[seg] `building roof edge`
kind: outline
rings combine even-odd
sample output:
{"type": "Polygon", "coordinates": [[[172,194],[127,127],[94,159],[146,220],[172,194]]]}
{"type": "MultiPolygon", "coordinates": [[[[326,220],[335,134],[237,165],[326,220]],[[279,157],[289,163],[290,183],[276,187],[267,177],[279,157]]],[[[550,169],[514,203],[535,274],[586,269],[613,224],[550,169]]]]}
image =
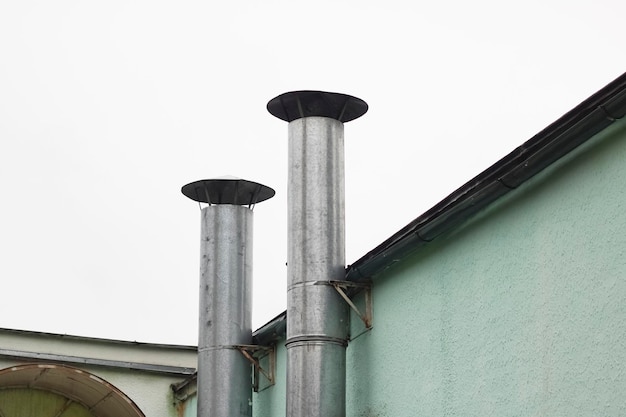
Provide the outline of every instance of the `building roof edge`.
{"type": "MultiPolygon", "coordinates": [[[[404,256],[417,250],[442,234],[450,231],[501,197],[519,186],[625,115],[626,111],[626,73],[624,73],[485,170],[469,181],[346,268],[346,280],[353,281],[368,280],[390,267],[404,256]]],[[[254,332],[255,341],[268,342],[284,335],[284,324],[286,320],[285,311],[254,332]]]]}
{"type": "Polygon", "coordinates": [[[626,112],[626,72],[620,76],[481,173],[469,181],[348,267],[346,271],[346,279],[356,281],[368,279],[385,270],[405,255],[430,242],[442,234],[451,230],[505,194],[514,189],[622,117],[626,112]]]}

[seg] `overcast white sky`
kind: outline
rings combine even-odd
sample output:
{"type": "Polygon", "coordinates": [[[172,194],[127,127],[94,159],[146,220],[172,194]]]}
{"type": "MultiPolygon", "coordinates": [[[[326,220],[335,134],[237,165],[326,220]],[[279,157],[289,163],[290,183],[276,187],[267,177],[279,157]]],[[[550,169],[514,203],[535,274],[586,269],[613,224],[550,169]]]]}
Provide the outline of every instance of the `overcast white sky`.
{"type": "Polygon", "coordinates": [[[369,102],[370,112],[346,126],[347,263],[351,263],[473,177],[626,70],[624,47],[624,3],[617,0],[571,1],[339,1],[157,1],[153,0],[59,1],[0,1],[0,274],[1,280],[0,327],[130,340],[194,345],[197,340],[197,323],[200,215],[198,206],[179,192],[187,182],[229,174],[273,186],[277,196],[255,207],[254,325],[255,329],[286,309],[286,239],[287,125],[265,111],[267,100],[289,90],[316,89],[352,94],[369,102]]]}

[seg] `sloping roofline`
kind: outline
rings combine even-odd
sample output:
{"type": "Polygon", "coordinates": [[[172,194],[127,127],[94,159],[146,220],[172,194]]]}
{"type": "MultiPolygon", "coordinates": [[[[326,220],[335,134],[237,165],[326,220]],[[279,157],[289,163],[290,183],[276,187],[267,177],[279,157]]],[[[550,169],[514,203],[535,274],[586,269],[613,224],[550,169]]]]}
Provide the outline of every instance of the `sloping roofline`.
{"type": "Polygon", "coordinates": [[[623,74],[484,171],[469,181],[454,192],[348,267],[346,271],[346,280],[357,281],[372,278],[415,250],[456,227],[485,207],[526,181],[622,117],[626,112],[626,73],[623,74]]]}
{"type": "MultiPolygon", "coordinates": [[[[624,73],[481,173],[469,181],[355,262],[346,268],[346,280],[353,281],[368,280],[387,269],[407,255],[426,245],[441,235],[452,230],[484,208],[523,183],[622,117],[626,114],[626,73],[624,73]]],[[[254,338],[257,343],[269,342],[284,335],[285,328],[286,312],[285,311],[253,333],[254,338]]]]}

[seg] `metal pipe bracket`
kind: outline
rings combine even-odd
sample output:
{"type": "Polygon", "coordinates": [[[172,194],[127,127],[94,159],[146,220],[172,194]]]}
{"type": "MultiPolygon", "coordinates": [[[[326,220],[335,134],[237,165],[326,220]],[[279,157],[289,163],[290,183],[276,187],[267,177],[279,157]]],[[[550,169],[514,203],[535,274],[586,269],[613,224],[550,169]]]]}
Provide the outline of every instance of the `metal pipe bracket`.
{"type": "Polygon", "coordinates": [[[371,282],[334,281],[327,281],[340,295],[363,322],[369,331],[373,325],[372,300],[372,286],[371,282]],[[347,292],[349,289],[356,290],[355,292],[365,291],[365,311],[363,314],[350,298],[347,292]]]}
{"type": "Polygon", "coordinates": [[[259,392],[275,384],[276,353],[276,349],[275,345],[268,346],[252,345],[233,345],[253,366],[253,388],[254,392],[259,392]],[[260,375],[265,377],[266,382],[264,385],[260,375]]]}

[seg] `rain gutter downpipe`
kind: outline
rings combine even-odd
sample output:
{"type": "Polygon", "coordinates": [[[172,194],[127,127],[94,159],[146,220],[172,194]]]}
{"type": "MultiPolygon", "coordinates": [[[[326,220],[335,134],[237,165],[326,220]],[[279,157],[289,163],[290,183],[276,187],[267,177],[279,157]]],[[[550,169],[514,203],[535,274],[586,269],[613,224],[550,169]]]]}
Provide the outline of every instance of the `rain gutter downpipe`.
{"type": "Polygon", "coordinates": [[[252,390],[251,365],[236,347],[252,344],[251,313],[252,289],[252,233],[253,217],[252,209],[256,203],[269,199],[275,194],[274,190],[261,184],[231,177],[196,181],[182,187],[182,193],[196,202],[209,204],[201,210],[201,245],[199,319],[198,363],[197,378],[198,417],[248,417],[252,415],[251,402],[252,390]]]}
{"type": "Polygon", "coordinates": [[[287,359],[286,417],[345,417],[345,387],[346,351],[349,321],[348,306],[331,285],[330,281],[345,281],[344,148],[344,123],[362,116],[369,108],[364,101],[348,95],[317,91],[296,91],[283,94],[271,100],[267,106],[269,113],[288,122],[288,165],[288,220],[287,359]]]}

